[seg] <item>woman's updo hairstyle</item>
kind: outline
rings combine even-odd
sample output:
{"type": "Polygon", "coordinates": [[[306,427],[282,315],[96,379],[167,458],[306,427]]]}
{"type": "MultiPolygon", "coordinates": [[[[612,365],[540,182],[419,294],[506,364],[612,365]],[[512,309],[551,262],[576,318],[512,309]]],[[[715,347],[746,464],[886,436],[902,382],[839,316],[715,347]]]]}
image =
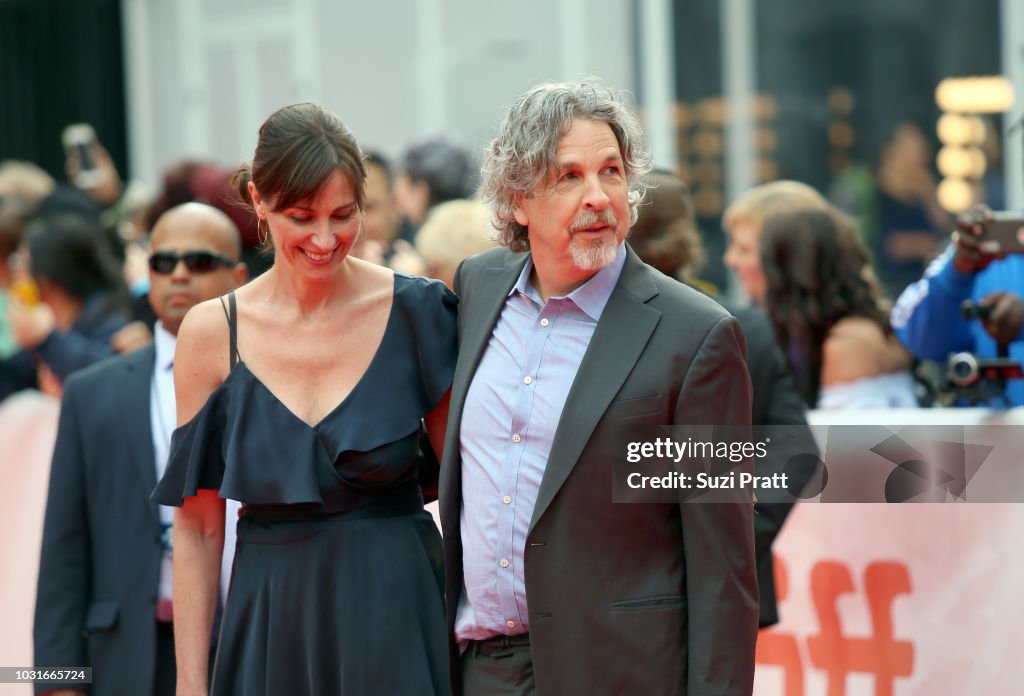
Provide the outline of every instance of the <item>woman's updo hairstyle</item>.
{"type": "Polygon", "coordinates": [[[337,116],[320,106],[309,102],[284,107],[271,114],[261,126],[253,161],[240,166],[234,176],[233,183],[242,201],[252,206],[252,201],[248,189],[249,180],[253,182],[261,197],[276,210],[283,210],[297,203],[313,198],[337,170],[341,170],[351,183],[360,209],[363,205],[366,172],[361,151],[352,133],[337,116]]]}

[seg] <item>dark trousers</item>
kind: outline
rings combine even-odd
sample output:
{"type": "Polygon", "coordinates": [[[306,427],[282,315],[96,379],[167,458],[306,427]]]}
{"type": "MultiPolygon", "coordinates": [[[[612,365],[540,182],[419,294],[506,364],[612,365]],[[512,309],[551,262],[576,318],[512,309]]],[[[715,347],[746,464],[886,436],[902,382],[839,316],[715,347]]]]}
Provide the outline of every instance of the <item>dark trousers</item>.
{"type": "Polygon", "coordinates": [[[464,696],[536,696],[536,691],[530,645],[526,636],[504,639],[500,637],[486,641],[471,641],[461,657],[462,692],[464,696]]]}
{"type": "Polygon", "coordinates": [[[157,622],[157,646],[153,692],[154,696],[175,696],[176,688],[176,662],[174,646],[173,624],[157,622]]]}

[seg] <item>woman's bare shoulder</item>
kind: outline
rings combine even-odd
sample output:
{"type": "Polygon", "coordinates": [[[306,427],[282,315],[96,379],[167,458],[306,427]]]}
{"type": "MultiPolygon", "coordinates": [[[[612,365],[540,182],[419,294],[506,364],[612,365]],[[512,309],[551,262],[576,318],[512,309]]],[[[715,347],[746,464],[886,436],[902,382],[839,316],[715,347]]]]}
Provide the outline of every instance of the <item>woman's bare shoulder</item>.
{"type": "Polygon", "coordinates": [[[210,392],[226,378],[230,368],[230,346],[229,327],[225,308],[227,301],[222,305],[220,297],[198,303],[188,311],[179,329],[175,351],[175,383],[185,382],[199,393],[210,392]]]}
{"type": "Polygon", "coordinates": [[[836,323],[825,339],[822,348],[822,386],[874,376],[878,369],[877,353],[881,344],[882,332],[874,323],[860,318],[845,318],[836,323]]]}
{"type": "Polygon", "coordinates": [[[178,335],[178,346],[203,349],[211,348],[214,342],[223,340],[226,354],[229,329],[227,314],[227,298],[214,298],[197,304],[188,311],[181,325],[178,335]]]}
{"type": "Polygon", "coordinates": [[[882,327],[870,319],[859,317],[850,317],[839,321],[825,339],[822,349],[822,371],[821,382],[823,386],[873,377],[905,369],[908,364],[905,351],[892,336],[886,334],[882,327]]]}

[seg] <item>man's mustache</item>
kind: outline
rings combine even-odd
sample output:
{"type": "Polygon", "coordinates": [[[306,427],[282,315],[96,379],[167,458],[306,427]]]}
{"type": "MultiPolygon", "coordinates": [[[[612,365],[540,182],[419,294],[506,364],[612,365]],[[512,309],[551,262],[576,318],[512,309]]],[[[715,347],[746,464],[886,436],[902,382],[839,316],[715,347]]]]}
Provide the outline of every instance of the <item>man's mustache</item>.
{"type": "Polygon", "coordinates": [[[599,225],[607,225],[613,227],[617,226],[617,218],[614,212],[610,210],[600,212],[590,211],[585,211],[576,217],[570,229],[571,234],[599,225]]]}

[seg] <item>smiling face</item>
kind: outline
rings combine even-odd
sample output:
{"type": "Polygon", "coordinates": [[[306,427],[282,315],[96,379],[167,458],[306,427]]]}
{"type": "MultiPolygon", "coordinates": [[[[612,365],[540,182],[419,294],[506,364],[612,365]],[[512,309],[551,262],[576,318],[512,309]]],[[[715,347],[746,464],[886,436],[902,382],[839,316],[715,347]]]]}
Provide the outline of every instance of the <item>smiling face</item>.
{"type": "Polygon", "coordinates": [[[335,170],[331,177],[314,196],[283,209],[276,209],[272,201],[261,198],[254,184],[250,183],[249,188],[258,216],[267,221],[275,250],[275,265],[284,264],[304,273],[321,273],[334,268],[345,258],[356,241],[360,228],[362,214],[359,209],[352,183],[341,170],[335,170]]]}
{"type": "Polygon", "coordinates": [[[545,295],[571,292],[614,260],[618,246],[627,235],[630,223],[629,194],[624,165],[618,142],[610,126],[605,121],[575,120],[562,137],[556,150],[555,168],[533,193],[519,201],[514,210],[516,222],[527,228],[531,254],[543,288],[538,288],[545,295]]]}

